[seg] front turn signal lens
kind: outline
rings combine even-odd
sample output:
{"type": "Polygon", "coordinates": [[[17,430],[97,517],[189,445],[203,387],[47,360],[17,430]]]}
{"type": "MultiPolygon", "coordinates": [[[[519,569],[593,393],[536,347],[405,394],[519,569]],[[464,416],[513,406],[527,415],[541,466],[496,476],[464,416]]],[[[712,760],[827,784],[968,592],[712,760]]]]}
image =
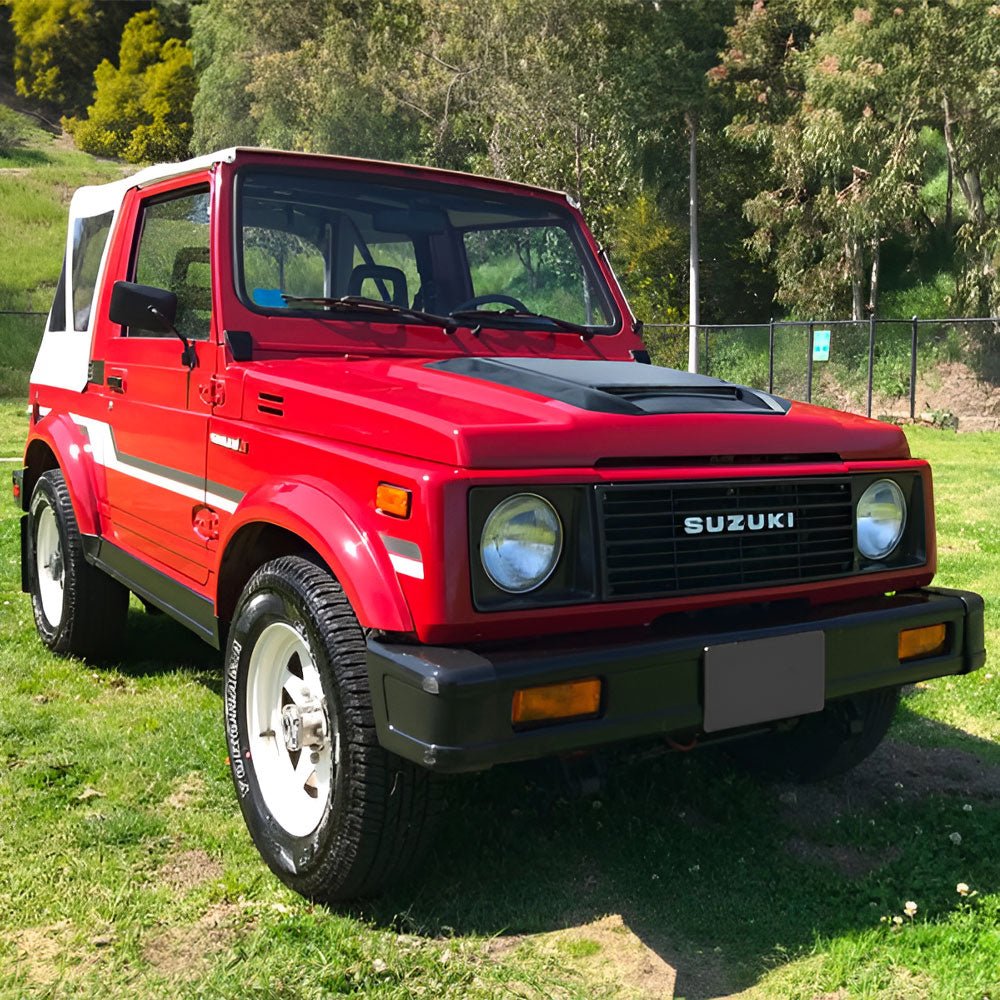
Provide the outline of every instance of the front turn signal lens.
{"type": "Polygon", "coordinates": [[[898,635],[898,658],[900,662],[937,655],[945,651],[947,636],[947,627],[945,623],[939,623],[934,625],[911,629],[901,630],[898,635]]]}
{"type": "Polygon", "coordinates": [[[410,514],[412,494],[410,490],[385,483],[381,483],[377,485],[376,496],[376,507],[379,512],[401,518],[408,518],[410,514]]]}
{"type": "Polygon", "coordinates": [[[582,680],[520,689],[514,692],[511,717],[514,725],[562,720],[587,716],[597,716],[601,701],[601,681],[598,677],[582,680]]]}

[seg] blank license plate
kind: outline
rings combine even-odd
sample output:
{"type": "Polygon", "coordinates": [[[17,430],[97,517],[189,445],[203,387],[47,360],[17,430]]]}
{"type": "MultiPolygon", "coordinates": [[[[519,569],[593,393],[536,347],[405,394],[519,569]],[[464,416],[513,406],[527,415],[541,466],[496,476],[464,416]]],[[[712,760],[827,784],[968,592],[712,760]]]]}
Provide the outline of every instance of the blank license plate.
{"type": "Polygon", "coordinates": [[[704,731],[713,732],[820,711],[824,708],[825,680],[825,636],[821,630],[707,647],[704,654],[704,731]]]}

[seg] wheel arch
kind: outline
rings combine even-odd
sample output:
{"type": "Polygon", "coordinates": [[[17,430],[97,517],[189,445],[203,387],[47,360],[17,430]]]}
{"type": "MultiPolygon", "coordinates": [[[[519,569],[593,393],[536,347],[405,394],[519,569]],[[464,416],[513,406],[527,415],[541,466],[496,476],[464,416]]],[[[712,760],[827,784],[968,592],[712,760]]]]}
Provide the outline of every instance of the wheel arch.
{"type": "Polygon", "coordinates": [[[321,561],[341,585],[362,627],[405,633],[414,629],[409,609],[386,552],[375,545],[333,498],[308,484],[285,484],[264,487],[247,499],[228,527],[219,561],[216,612],[222,629],[230,622],[241,592],[254,571],[263,563],[283,555],[307,554],[321,561]]]}
{"type": "Polygon", "coordinates": [[[62,472],[73,506],[80,532],[89,535],[99,534],[97,495],[90,444],[82,431],[68,416],[60,414],[49,417],[36,427],[26,447],[24,459],[24,479],[22,485],[22,509],[28,510],[32,493],[39,477],[47,471],[58,468],[62,472]]]}

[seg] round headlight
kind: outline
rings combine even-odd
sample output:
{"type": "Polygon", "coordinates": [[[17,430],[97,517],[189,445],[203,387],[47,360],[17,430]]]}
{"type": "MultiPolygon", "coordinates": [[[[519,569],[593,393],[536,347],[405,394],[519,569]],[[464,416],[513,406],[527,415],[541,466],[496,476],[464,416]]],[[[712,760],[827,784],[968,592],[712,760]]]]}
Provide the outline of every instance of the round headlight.
{"type": "Polygon", "coordinates": [[[554,571],[562,550],[562,526],[558,515],[548,500],[533,494],[518,494],[504,500],[495,507],[486,520],[480,541],[480,554],[483,567],[492,582],[503,591],[510,593],[526,593],[542,585],[554,571]]]}
{"type": "Polygon", "coordinates": [[[857,536],[859,552],[868,559],[877,560],[885,558],[894,550],[902,537],[906,520],[906,503],[902,492],[895,482],[885,479],[874,483],[865,490],[857,505],[857,536]]]}

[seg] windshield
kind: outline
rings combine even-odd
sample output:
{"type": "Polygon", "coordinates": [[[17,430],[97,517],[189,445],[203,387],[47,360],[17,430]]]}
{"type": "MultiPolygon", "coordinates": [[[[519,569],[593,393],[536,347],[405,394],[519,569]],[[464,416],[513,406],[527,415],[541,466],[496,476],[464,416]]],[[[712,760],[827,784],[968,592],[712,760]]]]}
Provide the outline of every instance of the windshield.
{"type": "Polygon", "coordinates": [[[455,317],[462,325],[548,327],[562,322],[586,327],[594,333],[614,333],[618,319],[606,286],[571,212],[548,200],[495,192],[459,184],[423,183],[393,178],[315,170],[298,172],[248,168],[239,172],[237,282],[243,301],[260,311],[283,310],[371,322],[381,319],[378,308],[350,310],[351,298],[385,305],[384,315],[404,322],[421,321],[420,315],[455,317]]]}

